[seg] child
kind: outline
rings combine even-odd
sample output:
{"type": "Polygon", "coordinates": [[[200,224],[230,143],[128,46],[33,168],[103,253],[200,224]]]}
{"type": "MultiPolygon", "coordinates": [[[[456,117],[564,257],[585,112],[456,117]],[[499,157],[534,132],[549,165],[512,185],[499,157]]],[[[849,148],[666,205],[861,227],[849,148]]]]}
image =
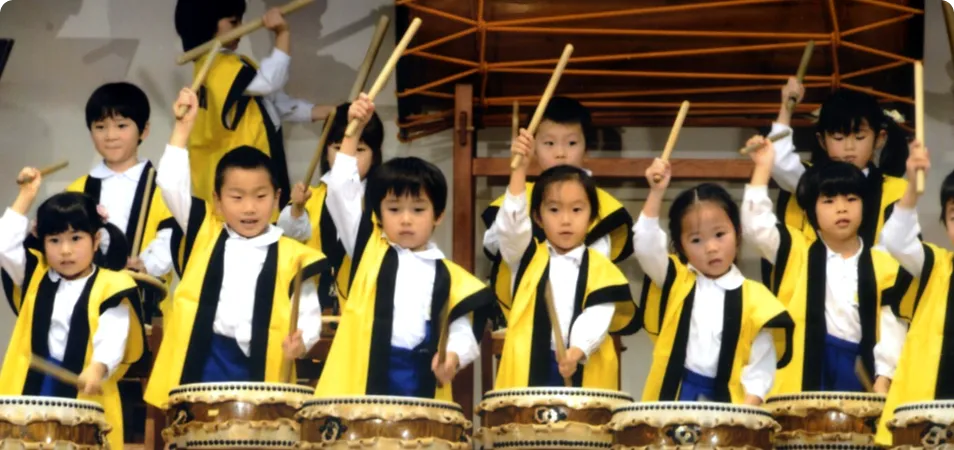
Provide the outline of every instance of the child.
{"type": "MultiPolygon", "coordinates": [[[[160,224],[171,216],[153,179],[149,181],[149,173],[155,170],[148,160],[138,158],[138,147],[149,134],[149,122],[150,108],[146,94],[135,85],[123,82],[105,84],[94,91],[86,104],[86,123],[96,150],[103,159],[85,176],[78,178],[68,187],[66,191],[83,192],[105,208],[109,222],[125,232],[126,240],[131,243],[135,241],[143,201],[148,201],[146,215],[140,235],[140,257],[129,259],[127,266],[160,278],[164,277],[167,287],[172,278],[167,276],[171,259],[170,246],[171,229],[160,229],[160,224]]],[[[168,302],[163,301],[160,305],[163,310],[167,308],[168,302]]]]}
{"type": "MultiPolygon", "coordinates": [[[[218,160],[229,150],[245,146],[255,147],[270,156],[276,169],[282,204],[288,204],[290,187],[281,131],[281,121],[312,122],[326,117],[331,107],[313,105],[305,101],[291,98],[282,91],[288,78],[290,38],[288,25],[277,8],[271,8],[263,17],[264,25],[275,34],[275,46],[271,54],[258,65],[245,56],[237,54],[238,40],[223,43],[222,52],[216,56],[205,82],[199,92],[201,110],[189,142],[191,174],[195,195],[204,201],[211,202],[213,197],[213,182],[218,160]]],[[[197,0],[178,0],[175,13],[175,27],[186,52],[239,26],[246,9],[246,0],[201,1],[197,0]]],[[[194,72],[199,72],[207,55],[195,61],[194,72]]]]}
{"type": "Polygon", "coordinates": [[[143,353],[145,335],[141,320],[136,284],[132,278],[112,269],[121,269],[125,263],[125,244],[121,232],[99,215],[94,200],[80,193],[59,193],[50,198],[38,207],[35,236],[29,235],[27,214],[41,184],[41,173],[33,168],[24,168],[17,180],[32,180],[21,185],[18,197],[0,219],[0,259],[7,295],[18,318],[0,371],[0,395],[22,395],[72,398],[96,402],[102,405],[112,430],[107,437],[110,447],[123,449],[123,418],[118,383],[130,365],[138,361],[143,353]],[[41,358],[79,375],[80,386],[67,385],[50,376],[30,369],[30,359],[41,358]],[[119,258],[105,256],[97,251],[104,236],[104,230],[112,234],[110,248],[119,258]]]}
{"type": "Polygon", "coordinates": [[[188,113],[177,121],[170,141],[160,162],[158,181],[165,201],[185,236],[182,248],[182,277],[174,295],[171,315],[165,318],[164,335],[145,394],[145,401],[157,407],[166,408],[169,390],[182,384],[216,382],[278,382],[283,358],[292,359],[300,357],[318,340],[321,326],[321,312],[314,283],[302,282],[297,331],[289,337],[290,298],[297,268],[301,264],[302,278],[305,282],[326,268],[325,258],[321,253],[282,235],[280,229],[270,224],[270,216],[277,211],[279,192],[271,162],[265,154],[251,147],[240,147],[229,152],[217,163],[214,190],[214,207],[190,195],[189,155],[184,148],[197,113],[197,97],[187,87],[180,94],[175,107],[188,106],[188,113]]]}
{"type": "MultiPolygon", "coordinates": [[[[587,147],[587,136],[591,134],[591,122],[589,110],[577,101],[566,97],[554,97],[548,104],[534,138],[534,154],[542,171],[558,165],[568,165],[582,168],[587,147]]],[[[623,261],[632,254],[632,243],[629,230],[633,222],[632,218],[619,201],[602,189],[597,189],[599,204],[597,219],[590,223],[586,238],[587,244],[615,262],[623,261]]],[[[495,201],[481,214],[486,228],[483,245],[485,253],[493,262],[491,282],[500,301],[510,302],[512,268],[501,260],[499,252],[499,231],[496,224],[496,219],[504,200],[505,195],[495,201]]],[[[539,241],[544,240],[544,234],[538,225],[533,223],[533,235],[539,241]]],[[[525,188],[528,197],[532,197],[534,183],[527,183],[525,188]]],[[[509,311],[503,310],[505,317],[509,311]]]]}
{"type": "Polygon", "coordinates": [[[500,299],[500,305],[507,314],[508,326],[495,383],[495,390],[533,386],[564,387],[564,378],[571,378],[573,386],[619,390],[619,362],[613,339],[606,339],[608,332],[633,334],[640,329],[629,284],[622,272],[602,253],[585,245],[587,233],[592,223],[597,222],[600,201],[594,181],[580,168],[568,165],[556,165],[542,172],[527,204],[526,170],[534,154],[534,137],[525,130],[521,130],[512,147],[512,154],[522,156],[521,165],[512,172],[508,190],[494,224],[502,260],[516,271],[509,281],[513,299],[500,299]],[[545,298],[551,295],[561,335],[568,348],[562,361],[555,355],[556,345],[545,298]],[[545,238],[540,242],[533,237],[532,222],[543,231],[545,238]]]}
{"type": "MultiPolygon", "coordinates": [[[[326,205],[352,263],[350,281],[340,323],[316,391],[316,397],[333,397],[345,395],[390,395],[451,400],[451,382],[458,370],[477,359],[479,348],[472,327],[471,314],[493,304],[493,294],[483,283],[449,260],[431,240],[432,233],[442,220],[447,198],[447,183],[437,167],[418,158],[395,158],[381,165],[371,176],[365,196],[357,158],[359,129],[355,137],[345,137],[336,153],[327,183],[326,205]],[[442,344],[446,349],[446,359],[441,365],[437,352],[442,344]]],[[[349,108],[348,121],[359,119],[362,130],[371,119],[374,105],[362,94],[349,108]]]]}
{"type": "MultiPolygon", "coordinates": [[[[954,372],[954,352],[950,352],[953,303],[951,297],[952,262],[954,253],[939,246],[919,241],[920,228],[916,207],[919,196],[914,185],[910,183],[891,217],[884,225],[884,246],[896,258],[903,268],[919,279],[916,296],[908,296],[897,305],[896,312],[911,324],[907,342],[902,353],[879,427],[876,441],[879,445],[891,446],[892,437],[886,426],[892,418],[895,408],[906,403],[940,400],[954,400],[954,387],[950,374],[954,372]]],[[[944,225],[950,241],[954,243],[954,173],[950,173],[943,181],[940,191],[941,221],[944,225]]],[[[918,170],[929,171],[931,165],[928,150],[916,141],[911,144],[911,150],[907,165],[907,177],[912,180],[918,170]]]]}
{"type": "Polygon", "coordinates": [[[715,184],[705,183],[680,193],[673,202],[669,211],[670,246],[659,222],[662,201],[671,180],[671,168],[668,162],[657,158],[645,173],[651,190],[641,214],[633,229],[635,254],[646,275],[642,297],[643,323],[655,345],[652,364],[643,394],[642,401],[714,401],[760,405],[772,387],[777,367],[784,367],[791,358],[790,346],[794,323],[784,306],[760,283],[744,278],[735,263],[740,242],[741,228],[738,209],[726,190],[715,184]],[[784,346],[780,356],[773,344],[773,333],[784,346]],[[675,252],[667,256],[671,247],[675,252]]]}
{"type": "MultiPolygon", "coordinates": [[[[859,233],[866,246],[874,246],[881,242],[880,234],[884,221],[891,215],[894,205],[905,191],[906,181],[900,177],[903,173],[907,149],[905,133],[871,95],[841,88],[832,93],[822,106],[816,127],[817,146],[813,149],[813,162],[819,163],[829,160],[849,162],[863,171],[866,178],[863,200],[865,213],[859,233]],[[877,151],[881,152],[879,165],[874,164],[877,151]]],[[[811,242],[816,236],[805,212],[790,197],[806,168],[795,151],[791,135],[775,142],[776,152],[772,176],[781,188],[777,209],[784,222],[805,234],[811,242]]],[[[777,120],[772,127],[771,134],[790,130],[791,113],[784,104],[792,97],[800,99],[805,89],[792,77],[782,91],[782,103],[777,120]]]]}
{"type": "Polygon", "coordinates": [[[870,380],[875,374],[874,392],[887,393],[907,331],[888,308],[910,283],[910,277],[900,272],[897,262],[884,252],[870,248],[858,234],[864,215],[863,195],[867,182],[861,170],[849,163],[835,161],[814,165],[805,172],[796,189],[797,200],[820,239],[812,241],[790,226],[777,223],[768,194],[768,183],[775,159],[773,145],[759,135],[749,140],[749,145],[762,144],[762,148],[751,153],[756,166],[751,183],[745,190],[742,212],[744,236],[775,269],[766,283],[787,307],[796,324],[791,364],[777,374],[774,392],[782,394],[809,391],[863,391],[860,376],[870,380]],[[856,363],[860,357],[865,374],[856,373],[856,363]]]}
{"type": "MultiPolygon", "coordinates": [[[[339,105],[329,132],[320,165],[323,176],[318,186],[305,188],[304,184],[298,183],[294,186],[291,196],[292,203],[283,209],[278,221],[278,226],[282,228],[286,236],[301,241],[325,254],[329,261],[330,268],[320,279],[318,291],[323,308],[328,309],[338,309],[338,298],[343,298],[335,287],[335,279],[341,286],[347,286],[347,277],[350,270],[350,262],[339,239],[338,232],[326,207],[327,189],[327,180],[330,176],[330,168],[340,148],[348,123],[347,119],[350,102],[339,105]]],[[[370,171],[379,166],[382,160],[383,124],[375,112],[363,131],[357,149],[357,155],[359,175],[364,185],[370,171]]]]}

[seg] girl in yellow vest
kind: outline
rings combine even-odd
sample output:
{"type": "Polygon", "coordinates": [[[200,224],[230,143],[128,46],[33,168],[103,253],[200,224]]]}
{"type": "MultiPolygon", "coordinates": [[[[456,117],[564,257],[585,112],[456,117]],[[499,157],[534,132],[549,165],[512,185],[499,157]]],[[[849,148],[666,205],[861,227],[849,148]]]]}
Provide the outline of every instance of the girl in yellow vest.
{"type": "MultiPolygon", "coordinates": [[[[224,43],[221,53],[216,56],[205,82],[198,92],[200,111],[189,141],[190,164],[195,196],[205,201],[212,201],[214,174],[218,161],[230,150],[244,146],[254,147],[269,155],[276,169],[282,204],[289,202],[290,185],[281,129],[282,121],[309,122],[325,118],[331,109],[327,106],[317,106],[305,101],[289,97],[283,90],[288,78],[290,59],[290,34],[288,25],[277,8],[272,8],[263,16],[264,26],[275,34],[275,46],[270,55],[257,64],[247,57],[236,53],[238,40],[224,43]]],[[[175,13],[175,27],[182,41],[183,49],[187,51],[230,31],[241,24],[246,8],[246,0],[178,0],[175,13]]],[[[207,55],[195,61],[194,71],[199,72],[207,55]]]]}
{"type": "Polygon", "coordinates": [[[117,383],[131,365],[139,360],[143,352],[144,336],[136,284],[130,276],[110,269],[121,269],[125,264],[127,246],[119,229],[105,222],[92,199],[84,194],[71,192],[56,194],[38,207],[35,235],[29,234],[26,214],[35,199],[42,177],[36,169],[24,168],[17,179],[22,183],[18,197],[0,219],[0,265],[8,300],[18,317],[0,372],[0,395],[23,395],[73,398],[100,403],[112,428],[107,438],[111,447],[121,449],[123,445],[123,415],[117,383]],[[50,376],[30,369],[31,358],[41,358],[79,375],[80,386],[67,385],[50,376]],[[99,252],[104,230],[110,234],[109,253],[99,252]]]}
{"type": "Polygon", "coordinates": [[[642,309],[644,326],[654,343],[653,359],[642,399],[646,401],[715,401],[759,405],[771,390],[777,367],[784,367],[791,357],[790,346],[794,323],[785,308],[763,284],[744,277],[735,265],[741,238],[740,211],[726,190],[715,184],[705,183],[680,193],[669,208],[670,245],[659,221],[663,198],[671,179],[671,168],[669,162],[657,158],[645,173],[651,189],[642,212],[633,229],[635,254],[647,277],[643,288],[642,309]],[[778,351],[773,340],[785,345],[778,351]],[[775,338],[770,330],[777,330],[775,338]]]}

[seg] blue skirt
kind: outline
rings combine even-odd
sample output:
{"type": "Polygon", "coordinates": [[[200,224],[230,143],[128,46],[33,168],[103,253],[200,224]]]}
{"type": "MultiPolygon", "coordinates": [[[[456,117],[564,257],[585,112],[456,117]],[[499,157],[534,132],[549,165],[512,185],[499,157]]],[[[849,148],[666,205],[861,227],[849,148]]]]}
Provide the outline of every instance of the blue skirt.
{"type": "Polygon", "coordinates": [[[862,392],[864,389],[855,371],[856,360],[860,353],[860,344],[847,341],[830,335],[826,335],[825,342],[825,358],[822,373],[821,391],[862,392]]]}
{"type": "Polygon", "coordinates": [[[235,339],[213,333],[210,348],[203,371],[201,383],[226,382],[251,382],[249,368],[250,358],[244,354],[235,339]]]}
{"type": "Polygon", "coordinates": [[[688,369],[685,369],[678,399],[680,401],[714,401],[715,397],[715,379],[694,372],[688,369]]]}

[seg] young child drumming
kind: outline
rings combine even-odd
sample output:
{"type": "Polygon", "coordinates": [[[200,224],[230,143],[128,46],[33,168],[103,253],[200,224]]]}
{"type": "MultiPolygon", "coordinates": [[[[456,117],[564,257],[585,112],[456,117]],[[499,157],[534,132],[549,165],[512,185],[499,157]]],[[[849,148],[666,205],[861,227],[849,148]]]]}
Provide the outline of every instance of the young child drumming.
{"type": "Polygon", "coordinates": [[[112,430],[106,437],[111,448],[123,448],[123,418],[118,383],[130,365],[138,361],[143,354],[145,337],[141,319],[136,283],[130,276],[112,270],[121,270],[125,263],[126,246],[121,232],[102,218],[93,199],[81,193],[72,192],[55,194],[38,207],[35,235],[29,235],[27,213],[36,197],[42,178],[39,171],[33,168],[24,168],[17,179],[23,182],[17,199],[0,219],[0,262],[7,294],[17,318],[0,373],[0,395],[24,395],[72,398],[97,402],[102,405],[112,430]],[[79,375],[81,387],[69,385],[29,368],[32,357],[42,358],[79,375]],[[106,232],[112,234],[111,253],[120,257],[105,257],[97,250],[106,232]]]}
{"type": "MultiPolygon", "coordinates": [[[[154,176],[150,182],[148,174],[154,169],[150,161],[138,158],[138,148],[149,135],[150,106],[146,94],[135,85],[124,82],[103,84],[93,92],[86,105],[86,121],[95,149],[103,159],[88,174],[77,179],[68,187],[67,191],[83,192],[105,208],[109,222],[125,232],[127,243],[135,242],[143,201],[147,202],[146,215],[140,235],[139,257],[129,259],[127,267],[164,279],[168,287],[171,280],[169,275],[172,258],[170,249],[171,229],[162,229],[161,224],[171,216],[156,185],[154,176]]],[[[169,303],[164,301],[159,305],[164,312],[169,303]]]]}
{"type": "MultiPolygon", "coordinates": [[[[576,100],[564,97],[553,97],[548,104],[533,141],[533,152],[540,168],[544,171],[558,165],[567,165],[582,168],[587,148],[587,137],[592,134],[590,111],[576,100]]],[[[595,212],[596,220],[590,222],[586,237],[586,244],[615,262],[624,260],[633,254],[630,230],[633,220],[620,202],[604,190],[597,188],[599,207],[595,212]]],[[[502,196],[493,202],[481,215],[487,230],[484,235],[483,245],[485,253],[493,262],[491,281],[498,298],[508,304],[512,293],[511,289],[512,267],[502,261],[499,251],[499,232],[496,219],[506,196],[502,196]]],[[[546,238],[538,224],[533,223],[533,236],[540,242],[546,238]]],[[[532,196],[534,184],[528,182],[525,187],[528,198],[532,196]]],[[[503,306],[504,317],[510,313],[503,306]]]]}
{"type": "MultiPolygon", "coordinates": [[[[354,137],[344,137],[334,159],[327,185],[326,206],[334,221],[344,247],[352,262],[350,281],[340,323],[316,391],[317,398],[347,395],[389,395],[452,400],[451,382],[456,373],[480,355],[472,325],[471,313],[493,304],[493,294],[482,282],[448,259],[431,240],[434,230],[442,221],[447,199],[447,186],[444,176],[437,167],[418,158],[395,158],[383,164],[373,172],[365,190],[361,180],[358,153],[360,128],[354,137]],[[442,365],[439,361],[438,346],[445,346],[446,358],[442,365]]],[[[349,108],[348,121],[359,119],[362,129],[371,121],[374,105],[362,94],[349,108]]]]}
{"type": "Polygon", "coordinates": [[[178,120],[159,166],[158,180],[165,201],[180,228],[185,231],[183,246],[182,276],[174,295],[171,315],[165,318],[164,335],[145,394],[148,403],[161,408],[166,408],[169,390],[182,384],[209,382],[279,382],[282,359],[300,358],[318,340],[321,326],[321,312],[314,282],[308,281],[326,268],[325,258],[321,253],[282,235],[281,229],[268,223],[279,204],[279,191],[271,162],[265,154],[251,147],[239,147],[227,153],[216,165],[213,205],[191,196],[189,157],[185,147],[197,113],[198,101],[194,92],[186,88],[181,91],[175,107],[188,106],[188,113],[178,120]],[[299,263],[303,269],[297,332],[289,336],[292,288],[299,263]]]}
{"type": "Polygon", "coordinates": [[[741,227],[738,208],[726,190],[716,184],[706,183],[684,191],[676,197],[669,209],[670,245],[658,221],[663,199],[671,180],[671,168],[669,162],[657,158],[645,173],[651,190],[633,230],[635,255],[646,275],[642,296],[643,325],[654,342],[653,358],[642,401],[714,401],[759,405],[771,390],[777,367],[784,367],[791,358],[790,346],[794,323],[785,308],[765,286],[758,282],[744,278],[735,264],[740,243],[741,227]],[[775,342],[785,343],[781,355],[776,351],[775,342]]]}
{"type": "MultiPolygon", "coordinates": [[[[278,226],[283,229],[286,236],[301,241],[325,254],[329,262],[329,270],[320,277],[318,293],[324,309],[333,309],[338,307],[337,302],[339,298],[344,299],[335,285],[337,279],[338,286],[347,286],[347,277],[350,271],[350,262],[340,241],[338,231],[326,207],[327,191],[327,181],[330,177],[330,169],[340,149],[348,123],[347,119],[350,102],[339,105],[329,132],[320,165],[322,176],[320,184],[316,187],[307,187],[302,183],[298,183],[292,188],[291,203],[283,209],[278,221],[278,226]]],[[[373,113],[370,120],[363,130],[359,139],[356,156],[361,183],[365,186],[369,172],[380,165],[382,161],[383,124],[377,114],[373,113]]]]}
{"type": "MultiPolygon", "coordinates": [[[[892,436],[886,425],[892,419],[895,408],[906,403],[940,400],[954,400],[954,383],[950,382],[954,367],[954,352],[949,350],[952,343],[951,332],[954,322],[951,284],[954,253],[935,244],[923,243],[918,239],[921,229],[916,208],[919,197],[914,183],[910,183],[892,215],[884,225],[884,245],[906,271],[918,279],[916,296],[907,296],[897,305],[896,312],[911,324],[907,342],[902,353],[879,427],[876,442],[887,447],[892,444],[892,436]]],[[[940,219],[945,228],[950,241],[954,243],[954,171],[943,179],[940,191],[940,219]]],[[[911,143],[911,151],[907,163],[907,177],[913,180],[918,170],[929,171],[931,166],[928,150],[916,141],[911,143]]]]}
{"type": "Polygon", "coordinates": [[[773,145],[760,135],[749,140],[749,145],[762,144],[761,150],[750,152],[756,167],[750,184],[745,189],[742,211],[744,237],[774,269],[766,283],[786,306],[796,323],[791,365],[777,372],[774,393],[796,393],[806,391],[862,391],[864,386],[860,378],[875,379],[874,390],[880,394],[888,391],[907,331],[889,309],[910,282],[910,277],[899,271],[898,263],[885,252],[870,248],[858,234],[864,215],[863,197],[867,182],[861,170],[849,163],[834,161],[814,165],[805,172],[796,189],[797,200],[820,239],[810,240],[794,227],[778,223],[768,196],[768,184],[775,159],[773,145]],[[860,357],[866,374],[858,375],[855,364],[860,357]]]}
{"type": "MultiPolygon", "coordinates": [[[[325,118],[333,107],[317,106],[302,100],[290,98],[283,90],[287,81],[290,62],[290,33],[288,25],[277,8],[270,8],[263,17],[265,27],[273,32],[275,44],[272,52],[257,65],[249,58],[236,52],[239,41],[224,42],[222,52],[215,57],[205,82],[199,92],[201,109],[189,142],[190,163],[195,195],[204,201],[212,201],[214,176],[218,161],[231,149],[248,146],[261,150],[272,159],[281,193],[281,205],[289,202],[290,186],[281,128],[282,121],[297,122],[311,122],[325,118]]],[[[181,39],[184,51],[188,51],[214,38],[222,36],[240,25],[246,10],[246,0],[205,1],[201,0],[178,0],[175,13],[175,28],[181,39]]],[[[207,55],[195,61],[194,72],[200,71],[207,55]]]]}
{"type": "Polygon", "coordinates": [[[600,199],[593,179],[580,168],[567,165],[554,165],[541,174],[532,193],[527,191],[526,170],[534,156],[534,138],[525,130],[521,130],[512,147],[512,154],[522,155],[520,167],[512,171],[508,190],[494,223],[501,258],[508,266],[516,269],[508,281],[513,293],[512,300],[500,299],[500,303],[508,313],[508,326],[495,383],[495,389],[541,386],[561,387],[569,377],[573,386],[619,390],[619,363],[613,339],[606,339],[608,333],[635,332],[639,329],[634,302],[627,279],[602,252],[586,246],[587,232],[598,219],[600,199]],[[563,341],[568,347],[561,361],[555,352],[557,345],[547,308],[546,295],[551,295],[563,341]],[[534,238],[533,224],[544,232],[544,238],[541,242],[534,238]]]}
{"type": "MultiPolygon", "coordinates": [[[[847,162],[862,170],[866,178],[862,197],[865,211],[859,233],[866,246],[874,246],[881,242],[880,233],[884,222],[891,214],[895,204],[905,191],[906,181],[900,177],[904,172],[904,162],[907,156],[906,135],[893,118],[889,117],[873,96],[855,91],[843,89],[833,92],[823,104],[816,125],[816,142],[812,154],[813,163],[819,163],[830,160],[847,162]],[[879,165],[873,163],[880,150],[879,165]]],[[[785,223],[804,233],[810,241],[817,237],[807,215],[791,198],[806,167],[795,152],[793,140],[791,134],[775,143],[776,152],[772,175],[780,188],[777,210],[785,223]]],[[[782,103],[777,120],[772,126],[771,135],[787,130],[790,131],[791,113],[785,105],[789,98],[801,99],[804,89],[793,77],[782,90],[782,103]]]]}

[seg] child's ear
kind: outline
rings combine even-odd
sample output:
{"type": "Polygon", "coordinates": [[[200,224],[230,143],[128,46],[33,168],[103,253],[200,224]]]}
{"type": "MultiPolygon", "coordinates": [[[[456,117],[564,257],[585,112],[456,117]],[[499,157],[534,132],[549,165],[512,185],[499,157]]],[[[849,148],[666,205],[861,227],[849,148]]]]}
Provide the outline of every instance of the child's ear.
{"type": "Polygon", "coordinates": [[[140,137],[139,138],[140,142],[144,141],[148,136],[150,131],[150,123],[146,122],[143,128],[140,133],[140,137]]]}
{"type": "Polygon", "coordinates": [[[822,133],[816,132],[816,138],[821,148],[827,152],[827,149],[824,135],[822,133]]]}
{"type": "Polygon", "coordinates": [[[434,227],[437,227],[443,220],[445,216],[445,213],[442,213],[441,215],[436,218],[434,223],[434,227]]]}
{"type": "MultiPolygon", "coordinates": [[[[885,146],[887,142],[887,131],[883,129],[878,132],[875,138],[874,147],[873,151],[878,151],[882,150],[885,146]]],[[[874,156],[871,157],[874,158],[874,156]]]]}
{"type": "Polygon", "coordinates": [[[221,206],[221,201],[220,196],[218,192],[213,192],[213,202],[215,210],[218,216],[223,217],[224,217],[224,215],[221,206]]]}
{"type": "Polygon", "coordinates": [[[538,211],[532,211],[532,217],[533,221],[536,225],[542,229],[543,228],[542,219],[538,211]]]}

